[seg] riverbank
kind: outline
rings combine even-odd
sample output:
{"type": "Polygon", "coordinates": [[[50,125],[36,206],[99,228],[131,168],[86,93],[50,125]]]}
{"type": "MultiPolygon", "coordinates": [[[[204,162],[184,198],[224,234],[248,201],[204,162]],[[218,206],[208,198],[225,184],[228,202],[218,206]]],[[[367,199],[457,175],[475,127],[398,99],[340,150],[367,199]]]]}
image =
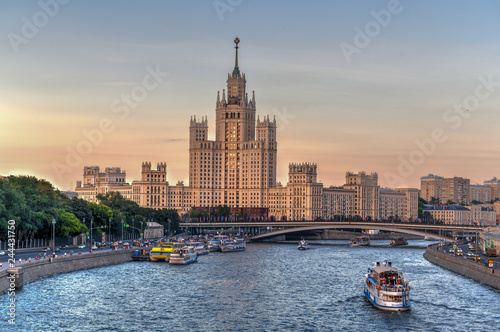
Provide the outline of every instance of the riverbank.
{"type": "Polygon", "coordinates": [[[439,251],[437,248],[437,243],[429,246],[424,254],[424,258],[436,265],[480,282],[500,290],[500,271],[488,267],[484,265],[484,262],[478,263],[472,261],[468,261],[458,257],[451,256],[439,251]]]}
{"type": "Polygon", "coordinates": [[[10,280],[6,278],[12,274],[16,275],[16,289],[32,281],[39,278],[61,273],[65,273],[80,270],[93,268],[108,265],[112,265],[132,261],[132,254],[136,249],[124,249],[126,250],[107,251],[81,254],[69,256],[58,256],[51,261],[47,259],[26,263],[0,272],[0,294],[5,293],[9,288],[10,280]]]}

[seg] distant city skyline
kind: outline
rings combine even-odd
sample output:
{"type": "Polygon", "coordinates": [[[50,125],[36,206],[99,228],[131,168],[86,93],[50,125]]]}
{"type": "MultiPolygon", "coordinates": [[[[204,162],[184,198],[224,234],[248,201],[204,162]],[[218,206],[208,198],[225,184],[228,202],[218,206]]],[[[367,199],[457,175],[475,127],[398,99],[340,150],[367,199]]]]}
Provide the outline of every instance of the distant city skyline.
{"type": "Polygon", "coordinates": [[[500,120],[500,77],[497,63],[500,47],[494,35],[500,26],[496,17],[500,4],[489,0],[478,4],[464,1],[378,1],[354,2],[316,1],[313,5],[299,1],[234,1],[220,0],[201,2],[63,1],[36,1],[8,2],[0,3],[1,60],[0,101],[0,175],[25,174],[47,179],[62,190],[73,190],[84,166],[119,167],[126,170],[128,182],[139,179],[142,161],[167,162],[167,178],[173,184],[179,180],[188,181],[188,130],[190,116],[208,117],[209,139],[215,138],[215,107],[217,92],[225,88],[227,76],[234,68],[234,37],[240,37],[239,68],[247,77],[247,92],[255,91],[257,114],[276,116],[278,144],[277,180],[286,183],[289,162],[314,162],[318,164],[318,180],[326,187],[343,185],[346,171],[378,172],[380,186],[420,188],[420,178],[430,173],[446,177],[465,177],[474,185],[499,175],[500,166],[497,124],[500,120]]]}

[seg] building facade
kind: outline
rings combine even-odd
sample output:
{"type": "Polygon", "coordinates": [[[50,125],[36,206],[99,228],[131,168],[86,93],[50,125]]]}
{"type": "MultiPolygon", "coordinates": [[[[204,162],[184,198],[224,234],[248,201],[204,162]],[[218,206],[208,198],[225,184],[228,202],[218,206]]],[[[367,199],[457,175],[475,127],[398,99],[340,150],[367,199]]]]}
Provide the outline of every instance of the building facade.
{"type": "Polygon", "coordinates": [[[106,168],[105,173],[99,173],[99,167],[93,166],[84,168],[83,183],[79,180],[76,190],[81,198],[95,202],[97,194],[118,191],[141,206],[155,209],[174,208],[182,214],[194,209],[209,212],[221,204],[243,211],[266,211],[266,217],[282,220],[298,220],[331,219],[335,216],[358,217],[365,219],[380,219],[397,216],[403,219],[416,218],[413,210],[418,204],[418,196],[405,189],[381,192],[377,173],[347,172],[345,186],[335,189],[325,188],[317,179],[317,165],[313,163],[289,163],[287,185],[277,182],[277,127],[275,118],[257,116],[255,91],[249,96],[246,89],[246,76],[240,72],[238,61],[238,38],[236,38],[235,66],[226,79],[227,88],[217,93],[215,108],[215,140],[208,140],[209,124],[206,116],[200,118],[192,115],[189,124],[189,185],[180,182],[169,186],[166,163],[158,163],[155,171],[149,162],[142,162],[141,179],[128,184],[125,179],[125,173],[118,168],[106,168]]]}
{"type": "Polygon", "coordinates": [[[492,200],[500,200],[500,180],[495,177],[494,177],[490,180],[484,181],[484,185],[488,186],[492,188],[492,200]]]}
{"type": "Polygon", "coordinates": [[[439,199],[439,202],[444,203],[451,201],[457,204],[467,204],[471,201],[470,184],[470,179],[466,179],[461,177],[445,178],[432,174],[430,174],[421,178],[421,197],[428,202],[433,198],[439,199]]]}
{"type": "Polygon", "coordinates": [[[428,176],[421,177],[421,197],[428,202],[430,202],[434,198],[442,200],[443,194],[442,195],[443,187],[443,177],[432,174],[426,175],[428,176]]]}
{"type": "Polygon", "coordinates": [[[496,211],[490,207],[478,205],[469,206],[453,205],[442,205],[440,206],[435,206],[425,209],[424,212],[429,212],[434,219],[445,223],[449,223],[469,225],[476,224],[492,226],[496,224],[496,211]]]}
{"type": "Polygon", "coordinates": [[[470,185],[470,200],[471,202],[476,201],[483,203],[485,203],[490,202],[493,198],[493,188],[489,186],[485,185],[470,185]]]}

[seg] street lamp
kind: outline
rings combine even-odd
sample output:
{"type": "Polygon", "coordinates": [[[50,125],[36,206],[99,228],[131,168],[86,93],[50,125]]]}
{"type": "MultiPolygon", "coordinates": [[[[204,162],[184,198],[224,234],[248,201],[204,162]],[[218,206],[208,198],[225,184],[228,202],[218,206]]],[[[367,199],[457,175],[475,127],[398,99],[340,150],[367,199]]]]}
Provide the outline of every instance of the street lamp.
{"type": "Polygon", "coordinates": [[[109,234],[108,237],[108,241],[111,242],[111,218],[109,218],[109,226],[108,230],[109,234]]]}
{"type": "Polygon", "coordinates": [[[121,219],[122,226],[121,239],[123,243],[123,233],[124,221],[125,220],[121,219]]]}
{"type": "Polygon", "coordinates": [[[54,217],[52,221],[53,228],[52,247],[52,251],[54,255],[55,252],[55,227],[56,221],[54,217]]]}
{"type": "Polygon", "coordinates": [[[133,233],[133,238],[135,241],[135,222],[134,218],[132,218],[133,226],[132,225],[133,233]]]}
{"type": "Polygon", "coordinates": [[[92,234],[93,235],[92,231],[93,223],[93,217],[91,218],[91,222],[90,237],[90,245],[92,249],[93,243],[93,238],[92,234]]]}

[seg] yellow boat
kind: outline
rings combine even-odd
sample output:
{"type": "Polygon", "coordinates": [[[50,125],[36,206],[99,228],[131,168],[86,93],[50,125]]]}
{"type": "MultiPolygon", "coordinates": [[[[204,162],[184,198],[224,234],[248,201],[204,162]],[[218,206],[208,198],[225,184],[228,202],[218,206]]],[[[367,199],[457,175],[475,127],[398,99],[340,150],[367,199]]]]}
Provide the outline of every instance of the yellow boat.
{"type": "Polygon", "coordinates": [[[185,246],[183,243],[177,242],[165,242],[160,244],[158,247],[153,247],[150,252],[149,256],[149,260],[152,262],[162,261],[169,262],[170,256],[173,251],[177,248],[181,248],[185,246]]]}

